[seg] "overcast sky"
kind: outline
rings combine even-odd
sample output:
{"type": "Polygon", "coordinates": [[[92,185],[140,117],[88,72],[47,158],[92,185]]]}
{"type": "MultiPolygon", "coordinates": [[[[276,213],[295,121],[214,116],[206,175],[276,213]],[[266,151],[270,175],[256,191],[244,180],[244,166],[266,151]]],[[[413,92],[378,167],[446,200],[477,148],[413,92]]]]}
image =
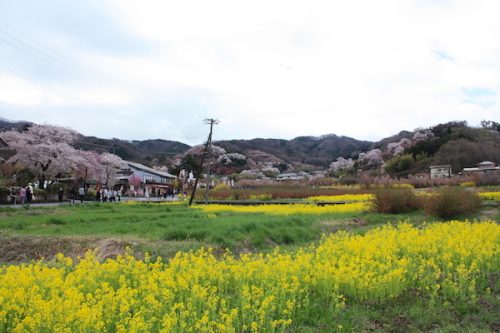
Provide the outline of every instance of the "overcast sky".
{"type": "Polygon", "coordinates": [[[197,144],[205,140],[209,129],[202,120],[211,116],[221,121],[215,129],[214,139],[283,138],[331,133],[369,140],[377,140],[405,129],[411,130],[453,120],[467,120],[472,126],[484,119],[500,121],[500,0],[451,0],[281,1],[99,0],[0,0],[0,117],[66,126],[85,134],[106,138],[137,139],[159,138],[197,144]]]}

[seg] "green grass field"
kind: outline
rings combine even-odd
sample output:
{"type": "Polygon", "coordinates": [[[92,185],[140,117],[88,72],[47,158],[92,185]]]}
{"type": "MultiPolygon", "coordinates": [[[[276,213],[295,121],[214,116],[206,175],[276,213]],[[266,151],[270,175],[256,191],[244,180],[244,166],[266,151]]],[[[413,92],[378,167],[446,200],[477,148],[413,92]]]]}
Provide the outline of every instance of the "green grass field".
{"type": "MultiPolygon", "coordinates": [[[[183,205],[162,205],[153,203],[132,205],[120,204],[101,204],[67,205],[22,209],[4,208],[0,210],[0,235],[4,240],[21,238],[26,246],[34,239],[48,247],[53,240],[62,251],[67,250],[67,254],[76,256],[59,243],[71,238],[73,243],[92,246],[97,240],[110,239],[133,248],[140,252],[149,251],[154,255],[171,256],[178,250],[196,249],[202,246],[223,250],[227,248],[235,253],[271,249],[278,245],[282,247],[291,247],[302,246],[320,239],[322,234],[344,229],[354,230],[360,232],[382,223],[407,219],[418,222],[426,218],[420,214],[387,216],[369,213],[282,216],[273,216],[262,214],[245,214],[230,212],[222,212],[214,214],[206,214],[197,209],[189,208],[183,205]]],[[[40,255],[44,252],[41,248],[40,255]]]]}
{"type": "MultiPolygon", "coordinates": [[[[390,222],[396,223],[405,220],[415,223],[435,220],[419,211],[408,214],[346,213],[311,215],[302,214],[286,216],[251,213],[220,212],[213,214],[207,214],[197,209],[181,205],[166,205],[154,203],[129,205],[125,204],[90,204],[81,205],[66,205],[25,209],[15,208],[0,208],[0,236],[4,245],[0,247],[0,261],[21,261],[45,257],[46,259],[57,250],[73,257],[83,254],[86,248],[99,247],[103,241],[116,252],[116,247],[129,247],[138,254],[148,251],[154,256],[171,257],[178,251],[184,251],[201,247],[211,247],[221,251],[229,248],[233,253],[263,251],[267,251],[277,246],[293,249],[319,240],[322,234],[343,230],[362,233],[373,227],[390,222]],[[17,243],[22,246],[19,251],[29,253],[18,258],[5,257],[5,253],[13,253],[14,249],[5,250],[5,246],[13,246],[17,243]],[[31,252],[29,246],[36,247],[31,252]]],[[[483,209],[482,215],[467,217],[471,219],[480,218],[500,221],[500,212],[495,206],[483,209]]]]}

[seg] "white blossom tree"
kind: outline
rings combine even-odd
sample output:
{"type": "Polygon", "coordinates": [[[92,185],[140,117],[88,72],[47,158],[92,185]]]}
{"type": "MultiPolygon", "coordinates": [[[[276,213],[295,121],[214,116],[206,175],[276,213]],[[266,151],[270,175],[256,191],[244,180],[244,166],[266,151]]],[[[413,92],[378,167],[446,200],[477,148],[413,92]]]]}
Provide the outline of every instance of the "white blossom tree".
{"type": "Polygon", "coordinates": [[[117,176],[119,170],[125,165],[125,161],[118,156],[114,154],[108,153],[103,153],[98,156],[98,161],[101,166],[101,171],[96,178],[100,181],[108,184],[109,180],[117,176]]]}
{"type": "Polygon", "coordinates": [[[79,151],[69,145],[78,137],[78,133],[72,130],[65,128],[47,125],[33,125],[24,132],[20,132],[13,130],[1,133],[0,136],[16,153],[6,161],[9,163],[19,163],[32,171],[39,181],[40,187],[43,187],[47,178],[52,178],[72,172],[76,166],[83,162],[80,155],[79,151]]]}
{"type": "Polygon", "coordinates": [[[94,152],[75,149],[71,144],[75,142],[81,135],[70,129],[49,125],[33,125],[24,132],[20,132],[13,130],[1,133],[0,136],[16,153],[6,161],[9,163],[19,163],[32,172],[38,180],[40,188],[43,188],[46,180],[57,178],[67,175],[72,175],[84,179],[91,176],[96,178],[102,177],[101,173],[106,172],[106,166],[112,166],[108,169],[114,168],[121,160],[118,156],[106,153],[99,155],[94,152]]]}
{"type": "Polygon", "coordinates": [[[354,162],[352,158],[346,159],[342,157],[340,157],[335,161],[330,164],[330,170],[334,172],[335,172],[348,169],[354,166],[354,162]]]}
{"type": "Polygon", "coordinates": [[[376,148],[369,151],[368,152],[359,154],[358,161],[359,162],[369,168],[375,168],[379,167],[383,165],[384,161],[382,157],[382,152],[380,149],[376,148]]]}

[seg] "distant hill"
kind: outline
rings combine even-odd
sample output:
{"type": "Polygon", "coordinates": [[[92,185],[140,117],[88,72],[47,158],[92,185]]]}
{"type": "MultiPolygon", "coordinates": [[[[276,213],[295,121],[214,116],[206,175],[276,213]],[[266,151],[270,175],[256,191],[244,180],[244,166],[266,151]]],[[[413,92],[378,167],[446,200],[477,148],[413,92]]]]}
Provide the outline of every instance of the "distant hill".
{"type": "Polygon", "coordinates": [[[368,141],[360,141],[352,138],[331,134],[318,137],[308,136],[298,137],[291,140],[275,139],[262,139],[262,138],[247,140],[230,140],[218,141],[214,143],[230,152],[236,152],[244,154],[250,150],[259,150],[275,156],[291,164],[298,163],[326,167],[334,160],[339,157],[356,157],[363,151],[369,150],[373,143],[368,141]]]}
{"type": "Polygon", "coordinates": [[[13,130],[11,129],[20,130],[29,127],[34,124],[33,123],[25,121],[11,121],[6,119],[0,118],[0,131],[13,130]]]}
{"type": "MultiPolygon", "coordinates": [[[[394,145],[404,145],[403,154],[411,155],[414,160],[403,174],[427,171],[430,164],[451,164],[454,172],[459,172],[464,167],[470,167],[483,160],[489,160],[500,164],[500,124],[493,121],[484,121],[480,127],[469,127],[465,121],[453,121],[424,129],[409,131],[405,130],[376,142],[364,141],[344,136],[332,134],[320,136],[301,136],[290,140],[280,139],[223,140],[214,142],[214,144],[224,149],[230,159],[230,154],[237,153],[245,155],[246,160],[238,160],[236,165],[226,164],[227,159],[221,159],[219,167],[228,172],[270,166],[285,170],[290,166],[294,169],[325,169],[339,157],[357,159],[359,154],[376,148],[380,149],[378,152],[385,163],[398,156],[394,154],[394,145]],[[420,132],[427,132],[426,137],[416,140],[420,132]]],[[[112,152],[125,159],[151,166],[156,165],[180,165],[193,158],[188,156],[197,149],[181,142],[157,139],[153,140],[138,140],[104,139],[83,135],[74,146],[87,150],[94,150],[98,152],[112,152]]],[[[27,121],[16,122],[0,118],[0,131],[13,129],[21,130],[34,124],[27,121]]],[[[362,164],[358,164],[355,168],[362,168],[362,164]]]]}
{"type": "Polygon", "coordinates": [[[373,144],[373,148],[380,148],[384,149],[389,143],[393,142],[397,142],[404,138],[410,139],[414,134],[414,132],[404,130],[399,132],[399,133],[383,139],[374,143],[373,144]]]}
{"type": "Polygon", "coordinates": [[[129,160],[151,166],[167,164],[169,159],[177,154],[181,154],[188,150],[190,146],[177,141],[162,140],[160,139],[138,141],[140,140],[129,141],[117,139],[104,139],[93,137],[83,137],[74,145],[86,150],[94,150],[100,152],[109,152],[114,153],[124,159],[129,160]]]}

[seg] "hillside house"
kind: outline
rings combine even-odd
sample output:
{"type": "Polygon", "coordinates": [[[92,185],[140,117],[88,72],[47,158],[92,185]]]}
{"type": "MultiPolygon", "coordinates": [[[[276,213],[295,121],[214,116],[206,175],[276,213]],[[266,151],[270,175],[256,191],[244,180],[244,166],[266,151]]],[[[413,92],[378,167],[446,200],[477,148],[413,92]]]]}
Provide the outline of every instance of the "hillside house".
{"type": "Polygon", "coordinates": [[[120,176],[116,178],[117,181],[116,188],[122,188],[124,193],[129,192],[129,195],[135,191],[139,194],[149,197],[159,196],[166,190],[173,189],[177,177],[167,172],[160,171],[135,162],[125,161],[125,165],[120,172],[120,176]],[[132,178],[140,179],[140,185],[129,183],[132,178]]]}
{"type": "Polygon", "coordinates": [[[500,167],[495,165],[495,163],[490,161],[484,161],[477,164],[477,167],[464,168],[462,172],[464,175],[485,174],[499,173],[500,171],[500,167]]]}
{"type": "Polygon", "coordinates": [[[430,171],[430,179],[447,178],[451,178],[452,174],[452,169],[451,165],[435,165],[429,167],[430,171]]]}
{"type": "Polygon", "coordinates": [[[281,174],[277,175],[276,180],[278,181],[293,180],[298,181],[296,180],[301,180],[305,179],[304,175],[299,174],[295,173],[283,173],[285,174],[281,174]]]}

